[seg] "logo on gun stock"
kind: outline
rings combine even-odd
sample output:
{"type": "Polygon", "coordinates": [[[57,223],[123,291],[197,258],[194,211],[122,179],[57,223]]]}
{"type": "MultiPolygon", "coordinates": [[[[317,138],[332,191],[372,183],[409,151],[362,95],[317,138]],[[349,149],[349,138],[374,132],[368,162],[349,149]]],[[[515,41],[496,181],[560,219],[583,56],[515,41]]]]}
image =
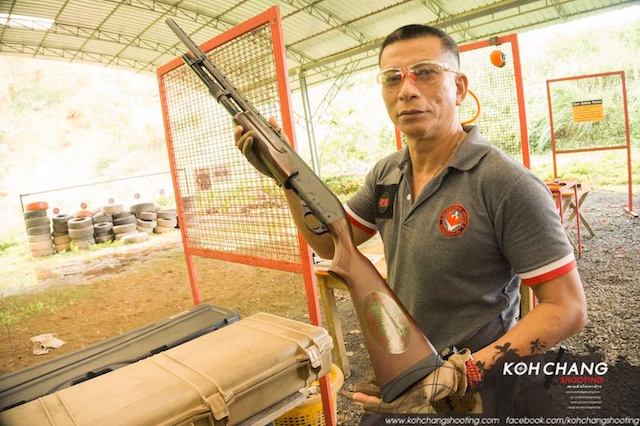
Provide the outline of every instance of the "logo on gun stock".
{"type": "Polygon", "coordinates": [[[460,204],[453,204],[441,212],[439,220],[439,229],[444,235],[450,237],[462,234],[467,227],[469,218],[467,210],[460,204]]]}

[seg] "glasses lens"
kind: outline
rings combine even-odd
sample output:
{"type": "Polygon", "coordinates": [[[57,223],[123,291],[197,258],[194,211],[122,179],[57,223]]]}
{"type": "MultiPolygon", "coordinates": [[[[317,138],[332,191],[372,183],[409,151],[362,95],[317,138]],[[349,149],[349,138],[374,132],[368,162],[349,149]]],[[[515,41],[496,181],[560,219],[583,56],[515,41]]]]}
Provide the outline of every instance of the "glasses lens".
{"type": "Polygon", "coordinates": [[[383,86],[388,87],[396,85],[400,83],[402,79],[402,73],[398,70],[389,70],[379,73],[379,81],[383,86]]]}
{"type": "Polygon", "coordinates": [[[413,67],[412,71],[415,76],[417,82],[427,83],[432,81],[438,78],[442,74],[443,70],[441,66],[434,64],[424,63],[422,64],[418,64],[413,67]]]}

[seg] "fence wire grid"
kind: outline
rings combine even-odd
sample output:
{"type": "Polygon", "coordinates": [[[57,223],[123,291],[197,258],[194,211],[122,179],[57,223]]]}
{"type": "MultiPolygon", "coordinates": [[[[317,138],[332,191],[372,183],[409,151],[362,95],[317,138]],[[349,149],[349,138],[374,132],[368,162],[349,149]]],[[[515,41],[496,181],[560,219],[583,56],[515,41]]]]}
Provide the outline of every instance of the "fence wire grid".
{"type": "MultiPolygon", "coordinates": [[[[235,146],[232,119],[226,110],[218,104],[192,70],[184,64],[163,76],[173,155],[178,184],[184,207],[188,247],[285,262],[300,263],[300,251],[296,228],[291,217],[282,191],[273,180],[257,172],[235,146]]],[[[207,55],[236,88],[266,117],[275,116],[281,123],[281,116],[270,26],[265,24],[209,51],[207,55]]]]}
{"type": "MultiPolygon", "coordinates": [[[[460,55],[461,71],[468,76],[469,84],[469,89],[475,93],[480,103],[481,112],[477,120],[472,124],[478,126],[483,136],[492,144],[522,164],[523,158],[515,72],[512,43],[502,43],[498,48],[506,55],[505,67],[498,68],[490,62],[490,53],[498,47],[494,46],[483,47],[465,51],[461,49],[460,55]]],[[[477,111],[477,106],[471,96],[467,97],[459,109],[459,120],[466,121],[474,117],[477,111]]]]}

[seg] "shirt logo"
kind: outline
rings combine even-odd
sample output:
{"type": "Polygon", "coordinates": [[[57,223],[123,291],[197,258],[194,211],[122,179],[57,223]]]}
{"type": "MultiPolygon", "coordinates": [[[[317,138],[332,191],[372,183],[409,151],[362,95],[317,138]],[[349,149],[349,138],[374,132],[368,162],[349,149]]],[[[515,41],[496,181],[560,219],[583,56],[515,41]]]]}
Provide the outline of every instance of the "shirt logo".
{"type": "Polygon", "coordinates": [[[389,185],[376,185],[375,192],[375,204],[374,217],[377,219],[388,219],[393,217],[394,202],[398,189],[398,184],[391,184],[389,185]]]}
{"type": "Polygon", "coordinates": [[[388,208],[390,204],[390,199],[389,194],[388,192],[384,192],[380,197],[378,200],[378,209],[379,213],[385,213],[388,208]]]}
{"type": "Polygon", "coordinates": [[[462,234],[468,225],[469,218],[467,210],[460,204],[453,204],[441,212],[439,220],[439,229],[445,236],[452,237],[462,234]]]}

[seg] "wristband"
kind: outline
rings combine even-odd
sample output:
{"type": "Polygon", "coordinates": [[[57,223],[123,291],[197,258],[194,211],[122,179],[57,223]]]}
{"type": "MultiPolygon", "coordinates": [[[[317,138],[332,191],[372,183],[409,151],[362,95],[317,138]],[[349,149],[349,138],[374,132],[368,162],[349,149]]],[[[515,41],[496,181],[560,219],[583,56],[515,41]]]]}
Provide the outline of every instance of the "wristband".
{"type": "Polygon", "coordinates": [[[465,363],[466,370],[467,382],[468,383],[467,388],[472,391],[477,389],[481,383],[483,378],[482,373],[478,366],[475,363],[473,359],[468,359],[465,363]]]}

